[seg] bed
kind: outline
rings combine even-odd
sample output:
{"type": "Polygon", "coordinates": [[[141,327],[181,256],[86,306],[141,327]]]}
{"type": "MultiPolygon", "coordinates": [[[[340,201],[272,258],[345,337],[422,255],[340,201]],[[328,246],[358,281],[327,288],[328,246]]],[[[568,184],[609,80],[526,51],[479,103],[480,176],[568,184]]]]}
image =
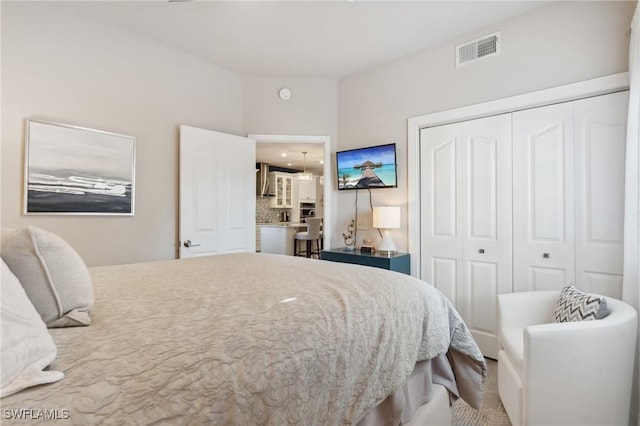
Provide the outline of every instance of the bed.
{"type": "Polygon", "coordinates": [[[407,275],[375,268],[288,256],[254,253],[241,253],[188,259],[88,268],[96,299],[90,311],[91,326],[48,328],[58,351],[48,370],[63,372],[65,377],[57,382],[31,387],[1,399],[5,422],[8,409],[46,410],[68,424],[212,424],[265,425],[412,424],[420,413],[440,424],[442,413],[432,413],[426,408],[436,400],[450,412],[450,401],[460,397],[476,408],[480,403],[486,372],[484,359],[463,321],[447,299],[435,287],[407,275]]]}

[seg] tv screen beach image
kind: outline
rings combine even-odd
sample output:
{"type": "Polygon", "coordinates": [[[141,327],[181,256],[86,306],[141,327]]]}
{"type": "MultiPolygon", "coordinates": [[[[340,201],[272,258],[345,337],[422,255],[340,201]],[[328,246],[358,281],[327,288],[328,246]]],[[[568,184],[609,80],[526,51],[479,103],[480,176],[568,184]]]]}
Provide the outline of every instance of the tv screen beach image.
{"type": "Polygon", "coordinates": [[[372,188],[397,187],[397,182],[395,144],[384,145],[338,152],[337,157],[338,189],[351,189],[372,188]]]}

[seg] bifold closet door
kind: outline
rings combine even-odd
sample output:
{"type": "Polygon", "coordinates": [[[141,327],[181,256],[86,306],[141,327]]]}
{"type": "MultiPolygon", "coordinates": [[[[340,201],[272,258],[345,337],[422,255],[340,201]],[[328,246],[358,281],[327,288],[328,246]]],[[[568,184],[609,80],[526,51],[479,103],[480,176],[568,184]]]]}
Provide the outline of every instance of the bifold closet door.
{"type": "Polygon", "coordinates": [[[575,281],[574,232],[574,155],[573,110],[572,102],[526,110],[513,113],[513,269],[514,291],[543,290],[560,289],[564,284],[575,281]]]}
{"type": "Polygon", "coordinates": [[[496,319],[496,294],[512,292],[511,245],[511,120],[508,114],[426,129],[421,132],[421,182],[422,278],[433,284],[451,299],[467,324],[484,354],[490,357],[497,357],[496,319]]]}
{"type": "Polygon", "coordinates": [[[460,123],[422,129],[420,146],[421,166],[421,278],[435,286],[456,306],[462,247],[462,240],[460,231],[461,213],[460,205],[461,179],[457,176],[462,167],[460,154],[462,133],[460,123]]]}
{"type": "Polygon", "coordinates": [[[628,99],[629,91],[580,100],[574,103],[575,153],[575,167],[576,281],[583,290],[622,299],[624,182],[626,134],[628,99]]]}
{"type": "Polygon", "coordinates": [[[628,92],[627,91],[513,113],[513,128],[514,240],[513,249],[514,291],[559,289],[567,283],[574,283],[584,290],[618,298],[622,297],[624,177],[626,125],[628,92]]]}

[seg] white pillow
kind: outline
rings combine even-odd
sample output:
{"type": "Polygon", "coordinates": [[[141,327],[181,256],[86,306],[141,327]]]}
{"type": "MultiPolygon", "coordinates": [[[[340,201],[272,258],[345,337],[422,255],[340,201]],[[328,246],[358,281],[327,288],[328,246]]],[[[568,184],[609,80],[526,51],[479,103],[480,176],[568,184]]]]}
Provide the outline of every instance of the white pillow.
{"type": "Polygon", "coordinates": [[[42,370],[54,360],[57,352],[56,347],[42,319],[29,300],[19,281],[3,261],[0,282],[0,327],[1,333],[0,366],[0,399],[32,386],[58,381],[64,377],[63,372],[42,370]]]}
{"type": "Polygon", "coordinates": [[[2,236],[0,250],[2,258],[19,280],[31,302],[49,328],[56,327],[81,326],[91,324],[89,313],[94,301],[93,288],[90,275],[82,259],[75,250],[58,235],[35,227],[31,226],[15,230],[2,236]]]}

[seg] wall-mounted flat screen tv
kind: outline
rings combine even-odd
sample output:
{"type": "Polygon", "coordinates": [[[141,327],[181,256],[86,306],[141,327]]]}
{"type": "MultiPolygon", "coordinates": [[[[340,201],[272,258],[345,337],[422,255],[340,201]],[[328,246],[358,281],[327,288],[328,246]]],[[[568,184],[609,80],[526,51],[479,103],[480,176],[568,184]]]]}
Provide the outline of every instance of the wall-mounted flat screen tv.
{"type": "Polygon", "coordinates": [[[396,148],[395,143],[336,152],[338,190],[342,190],[397,187],[396,148]]]}

